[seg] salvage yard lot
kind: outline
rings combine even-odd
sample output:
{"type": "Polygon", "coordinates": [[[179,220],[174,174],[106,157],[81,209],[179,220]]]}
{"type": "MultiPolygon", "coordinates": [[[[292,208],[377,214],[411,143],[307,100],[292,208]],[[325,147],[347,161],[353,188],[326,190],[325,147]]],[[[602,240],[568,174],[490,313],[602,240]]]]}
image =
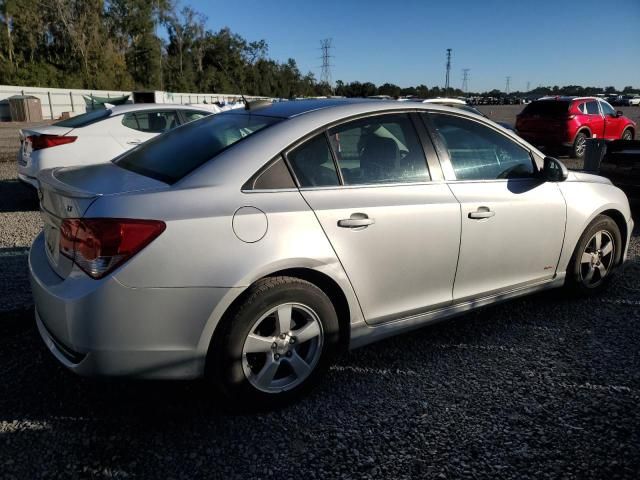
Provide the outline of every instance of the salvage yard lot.
{"type": "MultiPolygon", "coordinates": [[[[15,181],[14,142],[15,126],[0,125],[0,157],[12,160],[0,163],[0,477],[5,478],[285,478],[570,478],[639,478],[640,464],[640,232],[637,227],[630,244],[629,262],[603,297],[589,299],[566,298],[561,291],[540,294],[490,308],[345,354],[309,398],[282,411],[253,415],[228,414],[219,407],[199,382],[167,383],[85,379],[70,374],[49,355],[36,331],[26,269],[26,249],[41,227],[35,194],[15,181]]],[[[509,121],[521,107],[490,106],[493,118],[509,121]]]]}

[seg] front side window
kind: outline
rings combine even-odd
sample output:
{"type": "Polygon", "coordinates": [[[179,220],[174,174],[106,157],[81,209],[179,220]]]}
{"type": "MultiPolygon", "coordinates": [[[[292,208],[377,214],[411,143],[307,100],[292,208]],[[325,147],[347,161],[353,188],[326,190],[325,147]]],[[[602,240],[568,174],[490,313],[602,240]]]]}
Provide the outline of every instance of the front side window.
{"type": "Polygon", "coordinates": [[[598,106],[598,102],[596,101],[587,101],[586,106],[587,114],[594,115],[600,115],[600,112],[598,106]]]}
{"type": "Polygon", "coordinates": [[[329,146],[325,134],[321,133],[304,143],[287,154],[287,157],[301,187],[320,187],[335,186],[339,185],[339,181],[329,146]]]}
{"type": "Polygon", "coordinates": [[[359,185],[393,183],[424,182],[430,179],[424,152],[410,118],[407,114],[387,114],[360,119],[331,128],[328,133],[345,185],[359,185]]]}
{"type": "Polygon", "coordinates": [[[179,126],[179,122],[177,114],[175,111],[160,111],[158,112],[142,112],[128,113],[123,116],[122,124],[127,127],[139,131],[149,133],[163,133],[179,126]]]}
{"type": "Polygon", "coordinates": [[[605,115],[615,115],[616,113],[615,109],[612,106],[605,102],[601,102],[600,101],[604,116],[605,115]]]}
{"type": "Polygon", "coordinates": [[[128,152],[113,162],[118,166],[155,179],[171,184],[176,182],[195,169],[212,159],[221,152],[243,139],[283,119],[250,114],[224,113],[205,118],[200,121],[187,124],[181,128],[157,137],[128,152]]]}
{"type": "Polygon", "coordinates": [[[433,126],[439,139],[448,153],[457,180],[484,180],[525,178],[533,176],[536,171],[531,157],[528,151],[507,137],[486,126],[474,121],[452,115],[440,114],[429,114],[433,126]]]}

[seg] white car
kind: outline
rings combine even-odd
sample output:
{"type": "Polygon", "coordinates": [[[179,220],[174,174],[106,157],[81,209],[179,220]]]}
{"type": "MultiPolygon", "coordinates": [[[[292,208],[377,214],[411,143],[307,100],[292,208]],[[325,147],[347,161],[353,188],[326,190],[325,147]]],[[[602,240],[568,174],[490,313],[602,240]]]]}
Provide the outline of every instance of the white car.
{"type": "Polygon", "coordinates": [[[185,123],[219,112],[220,108],[214,105],[135,104],[128,104],[90,112],[51,124],[23,129],[19,131],[21,145],[18,154],[18,179],[32,186],[38,187],[36,178],[39,171],[50,168],[94,164],[107,162],[128,150],[148,140],[185,123]]]}
{"type": "Polygon", "coordinates": [[[640,95],[635,95],[635,96],[628,98],[628,105],[631,106],[640,106],[640,95]]]}

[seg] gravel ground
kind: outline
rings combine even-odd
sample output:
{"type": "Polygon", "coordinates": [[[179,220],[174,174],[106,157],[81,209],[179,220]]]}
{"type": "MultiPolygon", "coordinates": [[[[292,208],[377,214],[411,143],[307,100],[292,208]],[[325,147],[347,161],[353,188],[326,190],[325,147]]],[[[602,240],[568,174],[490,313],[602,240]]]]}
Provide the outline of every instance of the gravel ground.
{"type": "Polygon", "coordinates": [[[0,478],[175,478],[336,478],[537,479],[546,478],[591,479],[640,478],[640,333],[636,327],[640,319],[640,230],[633,233],[629,263],[604,296],[592,299],[568,299],[559,292],[545,293],[490,308],[351,352],[340,360],[310,397],[288,408],[267,414],[243,415],[226,413],[199,382],[144,382],[87,380],[70,374],[49,355],[36,332],[30,303],[24,250],[41,226],[33,193],[10,180],[15,174],[14,165],[0,164],[0,478]]]}

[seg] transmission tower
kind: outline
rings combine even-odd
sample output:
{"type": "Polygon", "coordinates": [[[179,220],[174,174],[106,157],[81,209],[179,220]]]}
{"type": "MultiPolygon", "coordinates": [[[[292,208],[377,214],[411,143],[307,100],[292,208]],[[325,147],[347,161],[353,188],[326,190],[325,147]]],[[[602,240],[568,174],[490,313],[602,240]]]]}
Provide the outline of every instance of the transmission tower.
{"type": "Polygon", "coordinates": [[[451,58],[451,54],[452,50],[453,49],[449,48],[446,50],[447,54],[446,72],[445,87],[445,95],[448,96],[448,94],[450,83],[450,78],[451,58]]]}
{"type": "Polygon", "coordinates": [[[506,93],[508,96],[510,92],[510,88],[511,76],[507,76],[506,79],[506,93]]]}
{"type": "Polygon", "coordinates": [[[331,65],[330,59],[334,57],[331,55],[332,43],[332,38],[329,38],[321,40],[321,47],[322,57],[321,55],[322,63],[320,79],[322,83],[326,83],[328,85],[332,88],[331,65]]]}
{"type": "Polygon", "coordinates": [[[530,81],[527,81],[526,87],[526,91],[529,92],[530,90],[530,81]]]}
{"type": "Polygon", "coordinates": [[[465,68],[461,71],[463,72],[463,76],[462,89],[465,93],[465,94],[469,92],[469,87],[470,73],[469,75],[470,70],[469,68],[465,68]]]}

